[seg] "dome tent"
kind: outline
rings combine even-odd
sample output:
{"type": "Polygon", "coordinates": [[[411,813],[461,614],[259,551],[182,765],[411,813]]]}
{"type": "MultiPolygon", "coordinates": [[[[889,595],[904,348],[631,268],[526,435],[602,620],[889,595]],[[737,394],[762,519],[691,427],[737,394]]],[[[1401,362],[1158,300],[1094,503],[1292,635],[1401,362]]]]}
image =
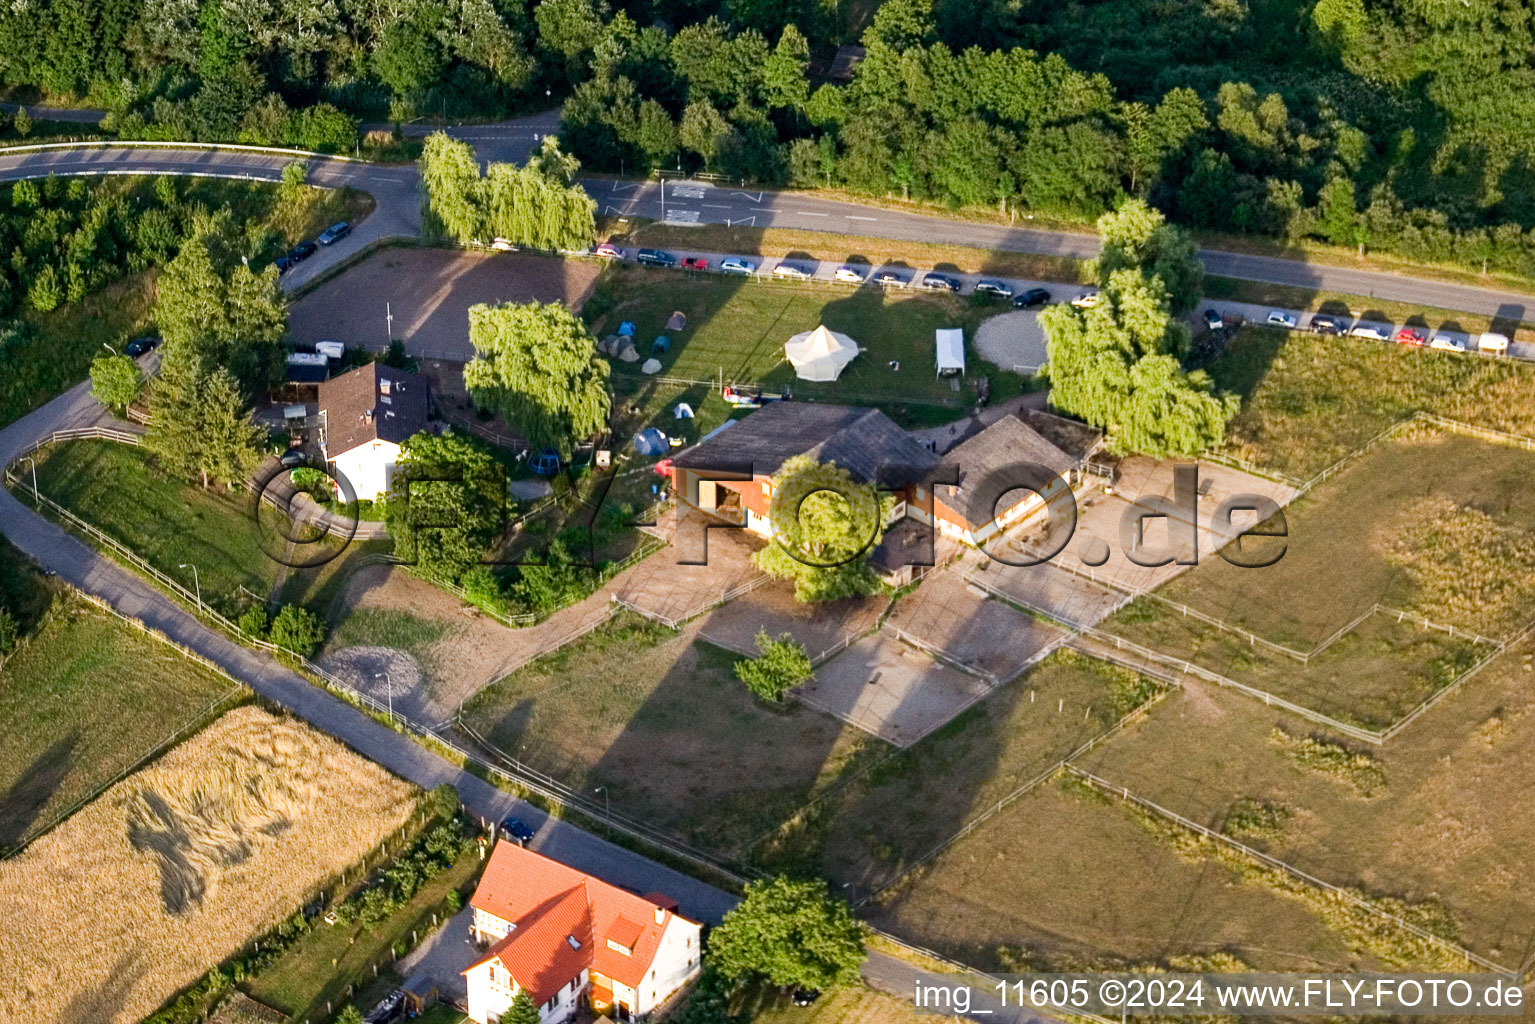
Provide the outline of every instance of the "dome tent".
{"type": "Polygon", "coordinates": [[[860,351],[859,347],[849,336],[831,331],[822,324],[814,330],[794,335],[785,345],[785,354],[800,379],[812,381],[835,381],[843,369],[860,351]]]}

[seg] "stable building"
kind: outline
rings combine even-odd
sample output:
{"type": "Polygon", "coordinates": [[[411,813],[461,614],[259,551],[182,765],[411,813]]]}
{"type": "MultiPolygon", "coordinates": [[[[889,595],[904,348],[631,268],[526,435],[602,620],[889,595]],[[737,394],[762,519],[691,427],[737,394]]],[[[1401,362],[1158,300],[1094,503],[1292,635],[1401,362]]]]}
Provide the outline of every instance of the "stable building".
{"type": "Polygon", "coordinates": [[[679,498],[705,513],[743,526],[762,537],[771,537],[772,477],[788,459],[801,455],[845,468],[856,481],[872,484],[895,495],[891,524],[909,518],[932,527],[944,535],[975,547],[1045,508],[1045,502],[1069,495],[1080,474],[1080,462],[1012,413],[976,430],[941,458],[876,409],[778,401],[710,434],[672,460],[672,485],[679,498]],[[1016,486],[999,490],[999,481],[1010,481],[1016,486]],[[1035,490],[1015,485],[1026,480],[1035,490]]]}

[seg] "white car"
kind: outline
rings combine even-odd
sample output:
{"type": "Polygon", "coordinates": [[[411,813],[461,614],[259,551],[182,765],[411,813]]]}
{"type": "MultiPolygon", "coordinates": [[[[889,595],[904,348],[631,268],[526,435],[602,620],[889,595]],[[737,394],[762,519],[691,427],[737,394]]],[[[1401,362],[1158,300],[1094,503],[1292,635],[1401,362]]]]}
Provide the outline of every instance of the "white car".
{"type": "Polygon", "coordinates": [[[798,263],[782,262],[775,267],[772,273],[775,278],[789,280],[809,280],[812,276],[812,270],[798,263]]]}
{"type": "Polygon", "coordinates": [[[1101,294],[1096,291],[1088,291],[1080,294],[1071,300],[1070,304],[1074,307],[1081,309],[1089,309],[1097,306],[1101,301],[1101,294]]]}
{"type": "Polygon", "coordinates": [[[1298,322],[1295,315],[1284,311],[1274,310],[1268,313],[1266,320],[1268,325],[1294,330],[1297,326],[1298,322]]]}
{"type": "Polygon", "coordinates": [[[1348,333],[1354,337],[1385,342],[1389,340],[1389,334],[1380,327],[1370,324],[1356,324],[1348,333]]]}
{"type": "Polygon", "coordinates": [[[838,267],[834,273],[835,281],[853,284],[862,284],[864,279],[863,272],[854,266],[844,265],[838,267]]]}
{"type": "Polygon", "coordinates": [[[754,274],[757,268],[754,262],[741,258],[731,257],[722,260],[719,266],[720,272],[733,274],[748,275],[754,274]]]}
{"type": "Polygon", "coordinates": [[[1462,353],[1466,351],[1467,346],[1465,340],[1452,335],[1436,334],[1430,341],[1429,347],[1433,349],[1462,353]]]}

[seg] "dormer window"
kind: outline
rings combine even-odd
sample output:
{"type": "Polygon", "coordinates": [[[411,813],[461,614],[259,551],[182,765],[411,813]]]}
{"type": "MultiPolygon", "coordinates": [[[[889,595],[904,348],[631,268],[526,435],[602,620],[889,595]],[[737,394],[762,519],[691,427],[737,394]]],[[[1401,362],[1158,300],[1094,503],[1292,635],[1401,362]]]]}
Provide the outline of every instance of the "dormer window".
{"type": "Polygon", "coordinates": [[[610,937],[607,941],[607,947],[626,956],[633,956],[633,948],[621,944],[610,937]]]}

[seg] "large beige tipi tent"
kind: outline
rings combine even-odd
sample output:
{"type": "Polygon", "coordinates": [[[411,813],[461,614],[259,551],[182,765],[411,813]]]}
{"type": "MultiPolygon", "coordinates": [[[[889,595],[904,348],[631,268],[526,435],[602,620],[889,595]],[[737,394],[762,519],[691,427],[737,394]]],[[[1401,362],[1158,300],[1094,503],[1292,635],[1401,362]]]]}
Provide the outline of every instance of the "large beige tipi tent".
{"type": "Polygon", "coordinates": [[[847,335],[831,331],[822,324],[815,329],[795,335],[785,345],[785,354],[800,379],[811,381],[835,381],[846,365],[859,354],[859,346],[847,335]]]}

